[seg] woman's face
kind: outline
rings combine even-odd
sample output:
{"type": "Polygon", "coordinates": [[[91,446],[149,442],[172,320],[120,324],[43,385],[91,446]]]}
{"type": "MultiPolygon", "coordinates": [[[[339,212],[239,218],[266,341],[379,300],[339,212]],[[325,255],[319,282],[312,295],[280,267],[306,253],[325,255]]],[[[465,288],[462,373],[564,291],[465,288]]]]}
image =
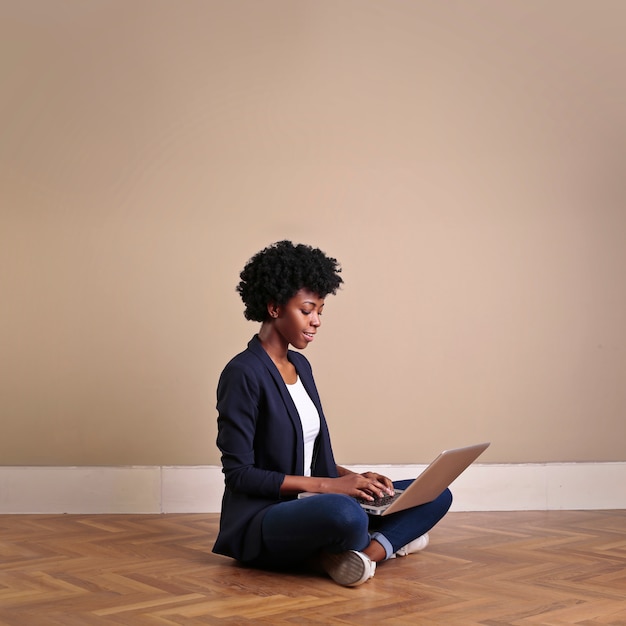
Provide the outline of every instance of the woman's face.
{"type": "Polygon", "coordinates": [[[283,306],[279,306],[270,310],[270,314],[273,316],[275,329],[284,339],[287,343],[298,349],[303,349],[313,341],[316,333],[321,324],[321,316],[324,305],[324,300],[314,293],[306,289],[301,289],[283,306]]]}

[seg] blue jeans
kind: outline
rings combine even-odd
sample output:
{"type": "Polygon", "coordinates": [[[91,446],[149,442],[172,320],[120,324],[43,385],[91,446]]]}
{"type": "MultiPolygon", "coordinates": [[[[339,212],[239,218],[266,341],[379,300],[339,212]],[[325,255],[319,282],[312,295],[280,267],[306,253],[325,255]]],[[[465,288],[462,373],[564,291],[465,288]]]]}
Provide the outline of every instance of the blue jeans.
{"type": "MultiPolygon", "coordinates": [[[[254,565],[280,567],[293,565],[304,562],[321,551],[340,552],[348,550],[364,550],[373,538],[384,547],[388,558],[400,548],[428,531],[446,514],[452,502],[452,493],[447,489],[432,502],[383,517],[368,515],[352,497],[339,494],[321,494],[314,497],[288,501],[273,506],[265,515],[262,526],[264,548],[259,558],[254,561],[254,565]]],[[[395,489],[405,489],[413,480],[394,481],[395,489]]]]}

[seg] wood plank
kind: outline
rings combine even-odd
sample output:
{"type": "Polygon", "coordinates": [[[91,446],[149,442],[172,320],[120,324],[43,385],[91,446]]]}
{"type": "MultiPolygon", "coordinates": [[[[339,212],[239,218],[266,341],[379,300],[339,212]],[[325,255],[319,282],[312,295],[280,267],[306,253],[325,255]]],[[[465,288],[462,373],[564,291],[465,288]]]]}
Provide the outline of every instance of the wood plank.
{"type": "Polygon", "coordinates": [[[449,626],[479,624],[487,626],[564,625],[626,625],[626,511],[551,511],[547,512],[451,513],[431,532],[431,543],[424,552],[380,564],[374,579],[355,589],[339,587],[319,571],[308,570],[280,573],[251,570],[211,552],[219,520],[216,514],[160,515],[0,515],[0,626],[96,626],[116,624],[162,626],[208,624],[334,625],[371,624],[397,626],[445,624],[449,626]]]}

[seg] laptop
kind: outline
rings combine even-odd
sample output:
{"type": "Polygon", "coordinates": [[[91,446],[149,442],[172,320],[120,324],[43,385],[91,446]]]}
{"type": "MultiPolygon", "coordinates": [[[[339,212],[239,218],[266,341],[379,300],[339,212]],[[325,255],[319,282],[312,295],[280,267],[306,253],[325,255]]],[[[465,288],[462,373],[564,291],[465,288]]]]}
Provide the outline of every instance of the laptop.
{"type": "MultiPolygon", "coordinates": [[[[470,465],[490,446],[489,442],[442,451],[432,463],[404,490],[396,490],[393,496],[386,496],[373,501],[356,499],[366,512],[372,515],[387,515],[433,501],[470,465]]],[[[308,492],[299,493],[298,498],[308,497],[316,494],[308,492]]]]}
{"type": "Polygon", "coordinates": [[[490,446],[489,442],[469,446],[442,451],[437,457],[405,490],[396,490],[393,496],[385,496],[376,501],[357,500],[370,515],[387,515],[433,501],[470,465],[490,446]]]}

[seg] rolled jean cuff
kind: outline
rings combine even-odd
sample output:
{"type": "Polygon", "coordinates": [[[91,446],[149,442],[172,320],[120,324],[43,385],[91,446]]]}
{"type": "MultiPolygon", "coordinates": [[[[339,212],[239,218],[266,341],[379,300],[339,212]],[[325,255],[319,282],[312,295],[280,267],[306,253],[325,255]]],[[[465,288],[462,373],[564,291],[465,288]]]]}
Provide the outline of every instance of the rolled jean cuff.
{"type": "Polygon", "coordinates": [[[379,532],[375,532],[372,534],[370,534],[370,540],[375,540],[382,545],[385,550],[386,554],[386,559],[389,559],[394,553],[393,547],[387,538],[379,532]]]}

